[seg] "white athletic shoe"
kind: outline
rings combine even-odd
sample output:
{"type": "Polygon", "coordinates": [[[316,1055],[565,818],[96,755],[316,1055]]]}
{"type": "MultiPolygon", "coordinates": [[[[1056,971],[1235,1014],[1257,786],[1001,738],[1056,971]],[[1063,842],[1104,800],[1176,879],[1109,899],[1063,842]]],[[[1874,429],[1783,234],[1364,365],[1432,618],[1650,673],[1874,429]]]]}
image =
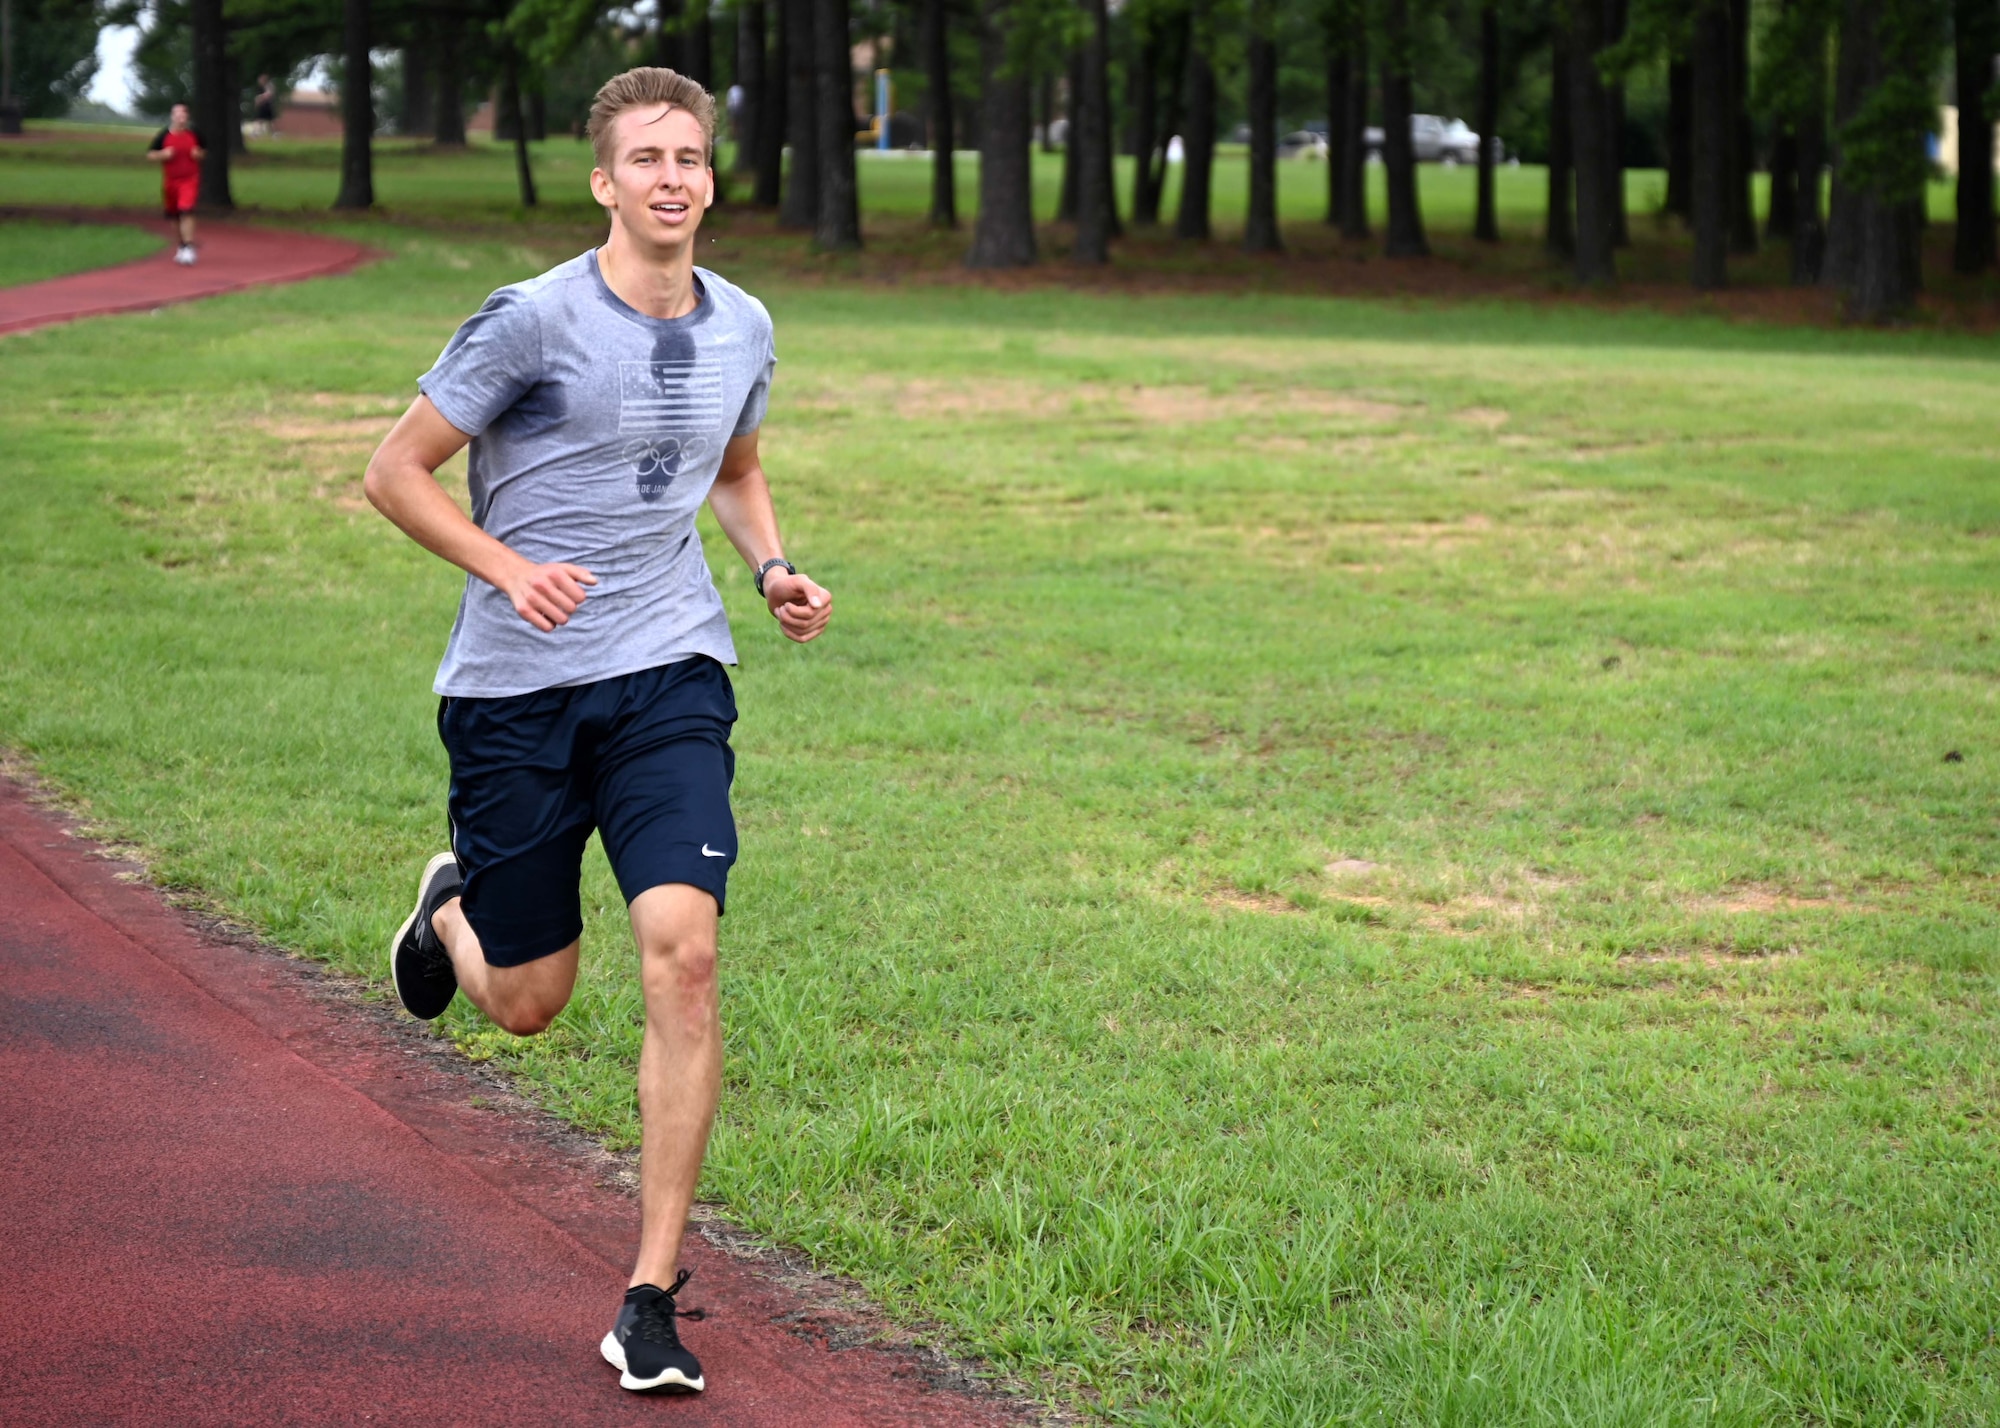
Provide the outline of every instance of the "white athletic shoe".
{"type": "Polygon", "coordinates": [[[196,261],[196,252],[193,246],[188,244],[183,244],[177,250],[173,260],[180,266],[193,266],[196,261]]]}

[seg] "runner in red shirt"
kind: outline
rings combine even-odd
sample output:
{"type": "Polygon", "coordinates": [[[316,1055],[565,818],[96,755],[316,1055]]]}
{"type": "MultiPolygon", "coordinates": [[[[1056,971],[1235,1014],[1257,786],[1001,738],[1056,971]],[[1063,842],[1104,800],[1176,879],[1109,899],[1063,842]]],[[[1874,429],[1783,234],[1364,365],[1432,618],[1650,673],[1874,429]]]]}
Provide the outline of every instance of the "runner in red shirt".
{"type": "Polygon", "coordinates": [[[168,125],[157,134],[149,148],[148,159],[161,163],[163,171],[163,200],[165,216],[177,223],[179,240],[174,262],[187,267],[195,262],[195,221],[193,211],[198,201],[200,184],[200,163],[206,153],[201,137],[192,127],[187,105],[177,103],[171,107],[168,125]]]}

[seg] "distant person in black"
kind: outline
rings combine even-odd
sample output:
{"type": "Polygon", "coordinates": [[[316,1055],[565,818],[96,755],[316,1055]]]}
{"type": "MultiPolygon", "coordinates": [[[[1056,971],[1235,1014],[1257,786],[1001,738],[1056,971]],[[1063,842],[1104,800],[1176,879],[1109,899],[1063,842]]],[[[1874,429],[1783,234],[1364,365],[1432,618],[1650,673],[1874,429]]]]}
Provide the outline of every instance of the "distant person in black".
{"type": "Polygon", "coordinates": [[[275,118],[276,90],[269,74],[259,74],[258,79],[259,88],[253,102],[253,119],[252,132],[259,137],[266,137],[271,134],[275,118]]]}

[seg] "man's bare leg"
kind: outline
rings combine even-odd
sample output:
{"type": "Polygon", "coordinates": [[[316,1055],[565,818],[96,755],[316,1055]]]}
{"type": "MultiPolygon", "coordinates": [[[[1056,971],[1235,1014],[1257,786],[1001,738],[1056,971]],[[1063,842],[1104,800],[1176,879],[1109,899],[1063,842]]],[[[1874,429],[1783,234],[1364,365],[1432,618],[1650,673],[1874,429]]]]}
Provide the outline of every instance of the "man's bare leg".
{"type": "Polygon", "coordinates": [[[675,1277],[680,1248],[718,1102],[723,1063],[717,976],[717,906],[710,893],[689,885],[671,884],[649,889],[630,904],[632,926],[640,951],[646,1022],[639,1069],[639,1096],[642,1124],[641,1171],[642,1234],[640,1250],[630,1283],[669,1287],[675,1277]]]}
{"type": "Polygon", "coordinates": [[[493,967],[486,962],[476,934],[463,914],[458,897],[441,904],[431,922],[452,963],[460,990],[499,1027],[518,1035],[534,1035],[546,1029],[570,999],[578,970],[579,942],[549,955],[515,967],[493,967]]]}

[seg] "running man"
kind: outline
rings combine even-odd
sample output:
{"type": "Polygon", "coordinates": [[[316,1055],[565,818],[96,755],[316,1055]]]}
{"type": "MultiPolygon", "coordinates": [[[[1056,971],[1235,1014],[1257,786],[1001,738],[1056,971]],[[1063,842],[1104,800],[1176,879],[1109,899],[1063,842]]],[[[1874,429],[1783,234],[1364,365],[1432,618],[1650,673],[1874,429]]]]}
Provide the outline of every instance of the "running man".
{"type": "Polygon", "coordinates": [[[199,198],[201,163],[207,151],[199,133],[192,128],[187,104],[177,103],[171,107],[167,125],[156,135],[148,149],[148,159],[162,164],[163,205],[166,218],[177,224],[178,246],[173,261],[187,267],[196,262],[194,210],[199,198]]]}
{"type": "Polygon", "coordinates": [[[579,967],[581,852],[595,828],[625,896],[639,953],[646,1021],[637,1077],[642,1126],[640,1250],[624,1301],[600,1349],[627,1389],[702,1390],[703,1370],[678,1338],[679,1250],[718,1099],[722,1059],[716,969],[718,923],[738,846],[731,808],[734,643],[694,523],[706,499],[786,637],[806,643],[827,627],[832,596],[786,561],[757,444],[775,359],[770,318],[754,297],[693,263],[698,229],[713,196],[714,99],[697,83],[664,68],[634,68],[603,85],[591,107],[592,193],[610,217],[606,243],[540,276],[495,292],[453,337],[367,468],[367,496],[398,528],[469,575],[436,682],[439,732],[449,758],[451,845],[422,871],[415,907],[391,945],[397,995],[415,1017],[437,1018],[460,990],[497,1025],[522,1036],[544,1031],[568,1002],[579,967]],[[469,441],[470,520],[433,477],[469,441]]]}

